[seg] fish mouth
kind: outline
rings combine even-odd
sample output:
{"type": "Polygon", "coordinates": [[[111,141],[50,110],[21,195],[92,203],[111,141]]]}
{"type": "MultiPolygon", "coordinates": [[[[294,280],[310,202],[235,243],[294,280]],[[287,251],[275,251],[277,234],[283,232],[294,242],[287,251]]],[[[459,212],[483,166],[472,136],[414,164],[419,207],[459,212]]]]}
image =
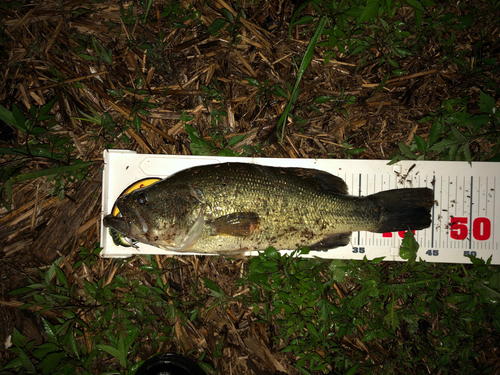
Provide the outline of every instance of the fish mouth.
{"type": "Polygon", "coordinates": [[[125,218],[117,216],[114,216],[111,214],[106,216],[103,219],[103,225],[107,227],[111,228],[123,234],[123,235],[128,236],[129,234],[130,228],[129,224],[125,219],[125,218]]]}
{"type": "Polygon", "coordinates": [[[116,216],[112,214],[106,215],[103,219],[103,225],[112,229],[131,239],[138,241],[148,238],[148,225],[145,219],[141,215],[137,208],[131,208],[119,201],[118,200],[117,205],[119,212],[116,216]]]}

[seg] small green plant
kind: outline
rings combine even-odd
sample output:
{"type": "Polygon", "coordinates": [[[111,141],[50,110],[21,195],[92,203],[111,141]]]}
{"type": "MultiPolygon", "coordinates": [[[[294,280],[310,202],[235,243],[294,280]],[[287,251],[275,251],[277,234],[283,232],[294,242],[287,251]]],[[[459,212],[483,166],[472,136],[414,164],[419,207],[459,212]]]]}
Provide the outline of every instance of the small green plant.
{"type": "Polygon", "coordinates": [[[407,232],[401,248],[401,254],[408,262],[381,263],[382,258],[359,261],[308,259],[295,257],[300,254],[307,254],[307,250],[297,251],[291,256],[283,255],[270,248],[250,261],[248,273],[239,281],[246,286],[250,286],[250,294],[243,302],[253,307],[254,316],[263,324],[272,324],[277,331],[272,337],[276,348],[297,358],[296,367],[303,373],[355,373],[359,371],[371,372],[373,368],[383,364],[388,373],[414,372],[429,371],[445,371],[450,368],[459,369],[460,374],[481,373],[492,366],[483,366],[472,360],[475,356],[474,343],[484,338],[492,345],[498,345],[500,308],[500,275],[498,267],[492,267],[489,262],[471,257],[473,265],[449,265],[418,262],[418,246],[412,233],[407,232]],[[360,339],[370,354],[367,358],[362,350],[353,350],[348,343],[360,339]],[[381,353],[377,348],[382,345],[396,355],[381,353]]]}
{"type": "Polygon", "coordinates": [[[107,50],[104,47],[94,36],[91,36],[91,41],[94,49],[98,57],[96,57],[83,53],[79,53],[79,56],[86,60],[92,61],[101,60],[107,63],[108,64],[113,64],[113,54],[111,49],[107,50]]]}
{"type": "Polygon", "coordinates": [[[87,162],[75,157],[73,151],[75,150],[71,137],[66,135],[61,135],[55,128],[56,124],[49,113],[56,102],[56,98],[38,109],[32,104],[27,116],[14,104],[12,111],[0,105],[0,119],[21,133],[20,142],[15,141],[13,146],[5,147],[0,147],[0,153],[7,156],[7,162],[0,165],[0,205],[10,209],[12,201],[12,186],[16,183],[44,176],[50,176],[57,181],[57,187],[54,191],[62,199],[68,182],[74,182],[85,178],[88,168],[94,162],[87,162]],[[27,171],[32,161],[41,160],[50,165],[50,167],[29,172],[27,171]]]}
{"type": "Polygon", "coordinates": [[[278,84],[276,84],[270,87],[268,78],[266,78],[262,84],[256,79],[247,77],[246,80],[253,86],[258,87],[258,92],[256,95],[256,100],[260,105],[264,106],[271,102],[272,97],[270,96],[272,95],[288,100],[288,95],[286,91],[278,84]]]}
{"type": "Polygon", "coordinates": [[[181,120],[184,124],[184,128],[188,134],[190,141],[190,148],[193,155],[208,155],[229,156],[233,157],[242,156],[229,148],[244,140],[245,135],[235,135],[226,140],[226,134],[221,134],[220,125],[224,117],[227,117],[227,112],[224,110],[225,106],[224,102],[225,98],[224,94],[221,90],[217,88],[219,82],[215,81],[213,85],[208,86],[201,85],[203,95],[202,99],[208,109],[210,109],[210,119],[213,131],[209,132],[210,140],[207,140],[200,136],[194,127],[186,123],[193,118],[187,117],[183,111],[181,120]],[[213,108],[214,104],[218,107],[213,108]]]}
{"type": "Polygon", "coordinates": [[[226,142],[226,138],[214,132],[211,135],[211,139],[207,140],[199,136],[197,131],[191,126],[186,124],[185,128],[191,142],[190,144],[190,148],[193,155],[205,155],[207,156],[212,155],[236,157],[241,155],[231,150],[230,147],[240,142],[244,139],[245,135],[235,135],[226,142]]]}
{"type": "MultiPolygon", "coordinates": [[[[40,282],[31,279],[29,286],[17,290],[11,293],[13,295],[26,294],[26,298],[34,298],[22,307],[27,309],[33,306],[41,307],[40,313],[52,309],[60,309],[58,321],[51,323],[46,318],[42,317],[48,341],[36,347],[33,342],[27,342],[25,337],[15,329],[13,339],[14,346],[10,350],[20,355],[6,365],[3,369],[23,369],[28,373],[36,372],[36,368],[43,369],[42,373],[75,373],[75,367],[86,368],[86,356],[91,359],[98,353],[89,353],[83,342],[75,340],[76,335],[83,335],[83,331],[89,327],[75,312],[78,308],[75,285],[70,285],[65,274],[59,266],[62,257],[54,262],[46,272],[39,271],[40,282]]],[[[87,370],[84,374],[91,374],[87,370]]]]}
{"type": "Polygon", "coordinates": [[[251,291],[251,299],[247,302],[253,306],[253,311],[259,321],[264,322],[273,322],[279,329],[279,333],[273,339],[276,345],[284,352],[291,352],[298,357],[297,367],[302,368],[306,371],[322,371],[326,369],[328,361],[333,359],[334,353],[331,349],[332,340],[328,337],[331,323],[331,312],[338,309],[325,298],[329,285],[325,284],[321,274],[328,269],[328,262],[321,260],[313,260],[295,257],[309,252],[305,249],[297,251],[291,256],[282,255],[272,247],[252,259],[249,265],[249,271],[240,282],[245,285],[250,285],[251,291]],[[327,356],[323,359],[317,352],[321,352],[327,356]],[[285,346],[279,345],[282,339],[285,346]]]}
{"type": "Polygon", "coordinates": [[[162,20],[166,21],[168,27],[171,27],[177,29],[185,29],[189,27],[201,25],[201,11],[195,9],[191,3],[186,6],[181,1],[177,0],[173,0],[165,3],[165,5],[161,14],[162,20]]]}
{"type": "Polygon", "coordinates": [[[392,157],[390,164],[406,159],[415,160],[433,159],[446,160],[464,160],[470,163],[474,160],[485,160],[499,154],[500,126],[500,112],[495,106],[495,100],[489,95],[480,91],[479,108],[481,113],[474,115],[468,111],[468,98],[462,98],[445,100],[437,112],[431,112],[429,116],[422,118],[419,122],[424,123],[432,121],[432,125],[427,140],[416,134],[412,142],[409,146],[403,143],[399,143],[401,154],[392,157]],[[495,145],[487,151],[481,149],[480,140],[487,141],[495,145]]]}
{"type": "Polygon", "coordinates": [[[221,8],[220,11],[221,15],[225,18],[216,18],[209,28],[209,33],[213,36],[219,35],[221,30],[225,29],[231,38],[231,43],[237,42],[238,36],[238,31],[242,26],[241,19],[246,19],[246,15],[243,9],[240,10],[234,18],[233,14],[229,10],[225,8],[221,8]]]}
{"type": "MultiPolygon", "coordinates": [[[[129,139],[125,132],[132,127],[139,133],[142,125],[142,120],[141,116],[150,116],[151,114],[148,109],[156,108],[155,104],[150,102],[151,96],[148,91],[141,88],[143,84],[142,74],[139,74],[136,80],[135,87],[125,87],[125,90],[135,95],[141,96],[145,95],[144,99],[133,102],[129,116],[132,120],[125,119],[123,126],[118,119],[114,119],[107,113],[100,114],[89,105],[88,106],[94,115],[89,115],[80,110],[84,118],[74,118],[83,121],[87,121],[92,123],[101,125],[104,130],[104,138],[108,143],[104,144],[106,148],[114,148],[113,141],[118,138],[123,139],[125,143],[129,143],[129,139]]],[[[116,90],[108,90],[109,95],[119,101],[123,99],[125,94],[123,89],[120,87],[116,90]]],[[[94,130],[95,135],[94,139],[97,140],[99,136],[94,130]]]]}
{"type": "MultiPolygon", "coordinates": [[[[383,58],[379,60],[379,64],[388,63],[395,68],[392,74],[399,75],[404,74],[393,56],[402,58],[412,54],[411,49],[405,44],[411,34],[404,23],[400,22],[389,25],[381,16],[393,17],[399,6],[395,3],[376,0],[365,0],[355,4],[344,1],[310,1],[303,2],[295,11],[289,25],[289,37],[293,27],[305,25],[312,34],[307,48],[301,60],[300,65],[296,64],[297,74],[294,86],[286,107],[278,121],[278,139],[283,140],[286,122],[298,97],[299,91],[299,84],[312,59],[316,47],[322,47],[326,48],[325,64],[332,58],[336,58],[339,52],[344,55],[362,55],[358,68],[370,58],[367,54],[372,46],[380,43],[380,49],[383,54],[383,58]],[[318,16],[308,14],[301,16],[302,12],[310,5],[316,12],[318,16]],[[324,35],[327,40],[321,40],[324,35]],[[380,25],[376,21],[380,19],[380,25]]],[[[416,26],[421,27],[424,8],[417,0],[404,2],[414,9],[416,26]]]]}
{"type": "MultiPolygon", "coordinates": [[[[99,248],[92,250],[81,248],[73,270],[64,270],[61,257],[36,279],[30,279],[28,285],[11,293],[26,302],[22,309],[35,308],[42,317],[47,339],[43,344],[37,345],[15,330],[10,350],[19,355],[2,369],[26,373],[37,371],[42,373],[70,374],[81,368],[84,375],[99,372],[132,374],[141,363],[134,360],[145,341],[153,345],[174,339],[173,324],[178,318],[182,321],[203,319],[199,312],[202,306],[205,315],[215,307],[237,302],[250,308],[255,322],[269,326],[269,339],[277,350],[290,354],[301,373],[343,373],[368,372],[381,365],[390,373],[430,371],[434,372],[460,369],[459,374],[477,374],[491,371],[493,364],[474,361],[478,341],[495,349],[500,342],[500,272],[487,261],[470,257],[472,265],[435,264],[418,261],[418,245],[410,231],[403,241],[400,253],[408,262],[382,262],[382,258],[359,261],[308,259],[300,256],[310,253],[307,249],[298,250],[289,256],[270,248],[251,259],[239,283],[250,292],[232,297],[214,280],[202,279],[208,294],[200,294],[199,283],[191,284],[190,302],[183,302],[161,277],[165,267],[159,268],[152,256],[145,256],[145,264],[136,271],[148,273],[147,286],[138,275],[126,277],[118,272],[113,279],[69,279],[67,275],[78,275],[81,267],[91,267],[97,260],[99,248]],[[353,348],[351,343],[363,342],[363,350],[353,348]],[[108,363],[107,368],[101,368],[101,363],[108,363]],[[205,303],[211,297],[210,307],[205,303]],[[378,349],[384,344],[384,353],[378,349]]],[[[225,341],[219,339],[212,354],[215,358],[224,352],[225,341]]],[[[126,261],[118,261],[118,269],[126,265],[126,261]]],[[[207,364],[204,369],[213,372],[207,364]]]]}
{"type": "Polygon", "coordinates": [[[170,65],[169,57],[166,54],[165,49],[167,48],[163,32],[160,32],[159,37],[151,39],[145,34],[141,35],[139,39],[133,41],[127,40],[131,48],[136,46],[145,52],[145,53],[148,58],[148,63],[161,71],[171,74],[173,69],[170,65]]]}
{"type": "Polygon", "coordinates": [[[315,105],[319,105],[327,103],[330,105],[329,110],[333,109],[334,110],[342,112],[346,118],[350,118],[349,117],[346,110],[341,106],[346,105],[351,105],[355,104],[356,99],[353,95],[345,94],[344,90],[343,88],[339,97],[334,97],[322,95],[317,97],[314,101],[314,104],[311,104],[311,109],[319,113],[323,114],[324,112],[319,108],[315,105]]]}
{"type": "Polygon", "coordinates": [[[96,53],[99,57],[101,59],[105,62],[109,64],[113,64],[113,56],[112,51],[110,48],[107,52],[106,50],[102,44],[93,36],[92,37],[92,42],[96,53]]]}
{"type": "Polygon", "coordinates": [[[128,26],[132,26],[139,20],[139,16],[136,15],[134,9],[135,3],[129,3],[127,8],[123,7],[123,3],[120,3],[120,17],[124,24],[128,26]]]}
{"type": "Polygon", "coordinates": [[[257,145],[246,145],[242,146],[242,148],[244,151],[241,156],[250,156],[261,155],[263,152],[263,147],[265,147],[265,144],[264,146],[260,143],[255,144],[257,145]]]}
{"type": "Polygon", "coordinates": [[[131,111],[129,116],[134,118],[131,122],[127,120],[125,124],[131,124],[134,128],[137,134],[139,133],[141,128],[142,122],[142,118],[139,116],[151,116],[151,113],[147,110],[156,108],[155,104],[150,102],[151,96],[148,91],[141,88],[143,85],[143,79],[142,74],[139,74],[136,80],[136,87],[126,87],[125,89],[131,93],[135,95],[146,95],[142,101],[136,101],[133,103],[131,111]]]}
{"type": "Polygon", "coordinates": [[[408,230],[405,233],[402,243],[400,247],[400,254],[401,258],[407,260],[409,265],[413,266],[416,262],[418,249],[419,249],[419,245],[416,241],[413,232],[408,230]]]}
{"type": "MultiPolygon", "coordinates": [[[[95,373],[122,374],[133,374],[142,362],[135,360],[141,344],[146,338],[157,349],[160,343],[172,339],[174,323],[176,319],[186,319],[176,307],[177,303],[173,297],[169,302],[165,300],[168,285],[163,284],[160,276],[162,271],[150,257],[147,265],[141,267],[142,272],[147,272],[157,280],[146,286],[138,277],[129,279],[121,275],[116,275],[109,283],[103,278],[96,280],[75,280],[69,281],[61,258],[53,263],[46,272],[39,271],[38,280],[30,279],[28,285],[12,292],[12,296],[21,296],[26,303],[20,308],[25,309],[35,308],[41,316],[45,330],[47,342],[37,346],[15,329],[10,350],[19,355],[2,369],[4,370],[15,369],[22,372],[31,373],[37,370],[44,374],[91,374],[95,373]],[[116,361],[109,368],[111,362],[102,360],[108,355],[116,361]],[[107,368],[101,367],[104,362],[108,363],[107,368]],[[53,311],[51,315],[45,315],[49,311],[53,311]],[[165,324],[168,320],[172,324],[165,324]]],[[[79,255],[81,259],[75,263],[73,271],[78,274],[80,267],[89,267],[96,262],[100,248],[92,250],[81,248],[79,255]]],[[[127,262],[120,262],[124,267],[127,262]]]]}
{"type": "Polygon", "coordinates": [[[353,156],[360,154],[366,151],[368,149],[364,148],[354,148],[351,144],[347,142],[350,138],[355,136],[357,134],[353,134],[353,135],[347,138],[342,142],[342,146],[343,148],[340,152],[344,154],[347,159],[349,159],[353,158],[353,156]]]}
{"type": "MultiPolygon", "coordinates": [[[[208,85],[210,86],[200,85],[203,93],[203,100],[204,104],[208,107],[209,103],[213,102],[220,103],[221,108],[224,108],[225,95],[222,91],[219,86],[219,82],[215,79],[213,84],[208,85]]],[[[218,115],[223,115],[228,116],[224,111],[219,111],[218,115]]],[[[214,121],[212,121],[212,124],[215,125],[214,121]]]]}
{"type": "Polygon", "coordinates": [[[78,120],[90,122],[96,124],[101,125],[104,131],[101,135],[95,131],[93,131],[94,135],[92,138],[94,141],[98,141],[100,136],[105,140],[104,145],[105,148],[113,148],[116,140],[117,139],[121,138],[125,143],[129,143],[129,139],[125,132],[130,128],[126,125],[122,126],[118,120],[119,119],[113,119],[110,114],[106,113],[100,114],[96,111],[89,105],[89,109],[93,112],[93,116],[80,111],[85,118],[73,118],[78,120]]]}

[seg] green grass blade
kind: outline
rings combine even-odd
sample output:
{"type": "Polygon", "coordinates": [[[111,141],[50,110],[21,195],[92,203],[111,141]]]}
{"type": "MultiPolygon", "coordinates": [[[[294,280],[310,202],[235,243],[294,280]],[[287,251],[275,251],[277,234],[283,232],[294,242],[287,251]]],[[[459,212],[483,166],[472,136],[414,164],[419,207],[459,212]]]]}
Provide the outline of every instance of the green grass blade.
{"type": "Polygon", "coordinates": [[[312,59],[316,45],[322,33],[328,19],[326,16],[323,16],[318,23],[317,29],[315,33],[311,39],[304,56],[299,67],[296,81],[292,92],[291,97],[284,111],[279,120],[277,125],[278,131],[281,126],[281,135],[280,140],[282,143],[284,135],[286,120],[290,111],[291,107],[296,99],[299,85],[301,79],[312,59]]]}
{"type": "Polygon", "coordinates": [[[9,180],[8,179],[4,185],[7,197],[7,207],[10,211],[10,207],[12,206],[12,183],[10,179],[9,180]]]}
{"type": "Polygon", "coordinates": [[[12,183],[25,181],[39,177],[69,172],[85,168],[93,164],[95,162],[85,162],[87,163],[74,164],[66,166],[59,167],[41,170],[39,171],[21,174],[10,179],[12,183]]]}
{"type": "Polygon", "coordinates": [[[13,113],[6,108],[4,106],[0,105],[0,120],[1,120],[8,124],[12,126],[15,126],[16,124],[13,113]]]}
{"type": "Polygon", "coordinates": [[[3,155],[19,155],[20,153],[28,155],[28,151],[27,150],[22,148],[4,147],[0,147],[0,154],[3,155]]]}
{"type": "Polygon", "coordinates": [[[146,11],[144,17],[144,22],[148,21],[147,20],[147,17],[149,13],[153,0],[149,0],[148,2],[146,11]]]}
{"type": "Polygon", "coordinates": [[[321,9],[311,0],[307,1],[306,1],[299,6],[294,13],[289,23],[289,39],[291,38],[292,32],[292,27],[298,23],[295,23],[295,20],[299,15],[303,9],[310,5],[311,5],[320,13],[321,13],[321,9]]]}

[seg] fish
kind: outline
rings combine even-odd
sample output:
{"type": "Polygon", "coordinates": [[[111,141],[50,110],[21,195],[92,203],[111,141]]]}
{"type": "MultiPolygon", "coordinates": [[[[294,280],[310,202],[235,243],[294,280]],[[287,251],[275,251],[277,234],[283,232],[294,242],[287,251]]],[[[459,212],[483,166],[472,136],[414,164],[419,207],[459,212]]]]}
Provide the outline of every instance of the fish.
{"type": "Polygon", "coordinates": [[[431,209],[434,203],[434,190],[427,188],[405,188],[389,190],[362,197],[349,195],[347,186],[343,179],[327,172],[315,169],[274,167],[244,163],[231,162],[188,168],[146,187],[135,190],[117,199],[116,203],[120,215],[109,214],[103,218],[103,224],[131,240],[173,251],[205,254],[236,255],[251,251],[264,250],[272,245],[277,250],[292,250],[307,246],[311,250],[326,250],[348,245],[353,231],[366,231],[381,233],[429,228],[431,221],[431,209]]]}

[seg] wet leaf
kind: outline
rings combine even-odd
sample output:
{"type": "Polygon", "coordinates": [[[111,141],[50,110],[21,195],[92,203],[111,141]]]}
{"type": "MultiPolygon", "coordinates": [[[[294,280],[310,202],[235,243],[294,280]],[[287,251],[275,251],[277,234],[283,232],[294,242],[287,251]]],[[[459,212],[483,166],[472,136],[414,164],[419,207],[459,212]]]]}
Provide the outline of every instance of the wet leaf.
{"type": "Polygon", "coordinates": [[[257,87],[261,87],[261,85],[259,81],[257,79],[246,77],[245,79],[252,85],[257,87]]]}
{"type": "Polygon", "coordinates": [[[420,136],[416,134],[415,133],[414,137],[417,147],[421,152],[425,153],[427,148],[427,142],[420,136]]]}
{"type": "Polygon", "coordinates": [[[226,20],[219,18],[215,20],[214,21],[210,27],[209,31],[212,36],[215,36],[221,29],[225,27],[228,23],[226,20]]]}
{"type": "Polygon", "coordinates": [[[489,114],[493,113],[493,108],[495,108],[495,101],[493,97],[487,94],[486,94],[482,91],[480,91],[480,95],[479,106],[482,112],[485,113],[489,114]]]}
{"type": "Polygon", "coordinates": [[[364,22],[369,20],[373,18],[377,13],[380,7],[381,0],[368,0],[365,7],[364,7],[358,22],[364,22]]]}
{"type": "Polygon", "coordinates": [[[227,146],[230,147],[242,141],[246,137],[245,133],[244,135],[236,135],[231,138],[230,139],[227,146]]]}
{"type": "Polygon", "coordinates": [[[353,307],[353,308],[357,308],[361,307],[365,305],[369,302],[369,298],[378,296],[379,292],[376,281],[372,280],[367,280],[364,284],[360,292],[354,297],[349,301],[349,305],[353,307]]]}
{"type": "Polygon", "coordinates": [[[305,15],[298,20],[294,22],[293,22],[292,26],[294,26],[306,24],[311,23],[314,19],[315,18],[311,15],[305,15]]]}

